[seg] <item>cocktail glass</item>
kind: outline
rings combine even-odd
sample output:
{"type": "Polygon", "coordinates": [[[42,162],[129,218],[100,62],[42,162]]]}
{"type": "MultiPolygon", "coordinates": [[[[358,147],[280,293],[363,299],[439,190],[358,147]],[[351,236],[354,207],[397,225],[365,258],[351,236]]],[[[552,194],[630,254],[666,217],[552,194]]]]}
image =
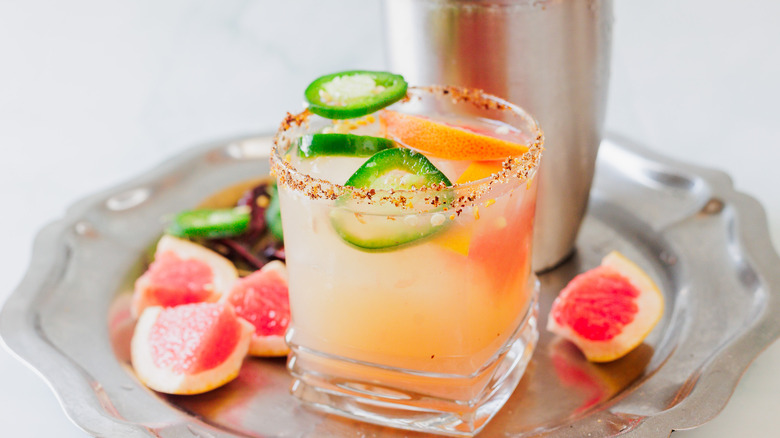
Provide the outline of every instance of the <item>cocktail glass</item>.
{"type": "MultiPolygon", "coordinates": [[[[447,174],[481,166],[498,171],[481,179],[448,187],[436,186],[399,190],[372,190],[347,187],[316,177],[294,158],[297,137],[330,128],[333,122],[308,113],[288,116],[277,135],[271,160],[278,182],[288,268],[292,322],[286,338],[292,352],[287,365],[294,378],[292,393],[306,403],[325,411],[380,424],[413,430],[467,436],[477,433],[503,405],[519,382],[537,341],[537,304],[538,282],[531,269],[531,251],[536,193],[535,175],[542,148],[542,134],[535,120],[519,107],[479,91],[439,86],[410,88],[407,98],[389,108],[395,111],[423,116],[455,125],[493,129],[495,135],[509,137],[528,146],[528,152],[496,163],[462,162],[428,158],[447,174]],[[394,235],[419,236],[416,240],[385,249],[363,249],[343,238],[343,229],[368,241],[394,235]]],[[[345,159],[335,157],[318,165],[337,168],[345,159]]]]}

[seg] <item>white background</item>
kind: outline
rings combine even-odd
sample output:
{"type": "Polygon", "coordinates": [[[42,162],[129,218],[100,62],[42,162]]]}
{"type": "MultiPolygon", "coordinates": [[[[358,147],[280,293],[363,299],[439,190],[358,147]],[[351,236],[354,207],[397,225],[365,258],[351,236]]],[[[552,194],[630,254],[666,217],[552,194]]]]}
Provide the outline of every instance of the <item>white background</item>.
{"type": "MultiPolygon", "coordinates": [[[[117,1],[0,0],[0,189],[2,238],[0,300],[4,300],[19,282],[29,262],[34,235],[42,225],[59,217],[74,200],[128,179],[194,144],[250,133],[267,132],[275,127],[285,111],[299,109],[305,85],[319,74],[348,68],[384,68],[380,7],[377,0],[330,1],[151,0],[117,1]]],[[[780,152],[780,2],[769,0],[617,0],[613,66],[607,128],[629,136],[671,157],[730,172],[737,188],[758,198],[766,208],[775,247],[780,241],[780,200],[778,196],[780,152]]],[[[0,350],[0,435],[18,437],[81,437],[85,435],[66,418],[45,383],[6,352],[0,350]]],[[[776,343],[750,367],[722,415],[698,430],[679,433],[682,437],[776,436],[780,423],[780,344],[776,343]]]]}

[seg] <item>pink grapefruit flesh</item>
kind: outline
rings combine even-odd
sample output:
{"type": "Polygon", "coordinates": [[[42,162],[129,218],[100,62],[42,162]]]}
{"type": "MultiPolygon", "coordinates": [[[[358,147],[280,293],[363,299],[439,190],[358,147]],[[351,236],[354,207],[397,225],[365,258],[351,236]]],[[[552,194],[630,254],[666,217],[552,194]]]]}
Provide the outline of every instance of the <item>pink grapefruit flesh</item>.
{"type": "Polygon", "coordinates": [[[237,277],[237,273],[232,263],[220,255],[206,248],[191,242],[165,235],[158,244],[154,261],[143,275],[136,282],[131,308],[133,315],[137,317],[146,307],[153,306],[169,307],[200,302],[215,302],[228,291],[237,277]]]}
{"type": "Polygon", "coordinates": [[[223,362],[235,348],[239,340],[240,324],[236,324],[235,313],[225,306],[180,306],[160,313],[152,327],[149,340],[152,348],[152,356],[156,366],[169,368],[178,373],[193,374],[211,369],[223,362]]]}
{"type": "Polygon", "coordinates": [[[664,305],[663,295],[650,277],[635,264],[614,250],[604,258],[601,265],[575,277],[561,292],[554,302],[548,320],[548,330],[572,341],[584,354],[590,362],[608,362],[622,357],[639,345],[653,329],[662,316],[664,305]]]}
{"type": "Polygon", "coordinates": [[[146,385],[156,391],[173,394],[199,394],[223,385],[237,376],[243,360],[247,353],[253,327],[236,315],[232,307],[224,303],[197,303],[168,308],[156,306],[146,308],[136,326],[131,343],[131,360],[139,379],[146,385]]]}
{"type": "Polygon", "coordinates": [[[213,273],[209,265],[202,261],[195,259],[182,259],[172,251],[168,251],[159,255],[151,265],[148,272],[149,288],[148,294],[150,299],[157,304],[168,306],[172,304],[187,304],[208,301],[213,297],[213,273]]]}
{"type": "Polygon", "coordinates": [[[635,300],[639,295],[639,291],[630,283],[628,279],[610,267],[600,266],[578,276],[569,283],[568,299],[563,301],[550,313],[557,324],[570,326],[574,331],[586,339],[596,341],[606,341],[612,339],[619,334],[625,326],[633,321],[638,309],[635,300]]]}
{"type": "Polygon", "coordinates": [[[289,353],[289,349],[285,342],[284,337],[290,321],[290,314],[287,277],[285,265],[278,261],[272,261],[259,270],[237,281],[225,300],[234,307],[237,314],[252,324],[254,328],[248,354],[256,356],[284,356],[289,353]]]}

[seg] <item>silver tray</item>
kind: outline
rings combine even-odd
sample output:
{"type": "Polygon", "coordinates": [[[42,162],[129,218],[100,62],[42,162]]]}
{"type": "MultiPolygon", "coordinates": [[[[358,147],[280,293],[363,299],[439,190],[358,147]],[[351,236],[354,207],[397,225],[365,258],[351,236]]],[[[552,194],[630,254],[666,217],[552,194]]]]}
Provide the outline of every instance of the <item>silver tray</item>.
{"type": "MultiPolygon", "coordinates": [[[[540,276],[542,328],[553,297],[575,274],[593,266],[611,249],[620,250],[652,275],[664,292],[668,306],[661,322],[643,345],[621,360],[605,365],[588,364],[572,346],[543,332],[529,369],[509,402],[479,436],[617,436],[666,437],[674,430],[699,426],[722,410],[741,376],[754,357],[780,335],[780,260],[770,242],[765,215],[757,200],[736,191],[725,173],[678,163],[641,149],[624,138],[612,137],[603,142],[588,214],[582,227],[575,255],[560,267],[540,276]]],[[[127,298],[144,264],[144,254],[162,232],[161,216],[195,205],[218,189],[268,173],[268,136],[207,145],[187,152],[126,184],[82,200],[68,210],[64,218],[45,227],[37,237],[29,270],[0,313],[0,333],[8,348],[41,375],[54,390],[69,418],[91,435],[111,437],[157,436],[162,437],[419,436],[309,411],[289,395],[284,360],[247,359],[237,380],[208,394],[186,397],[164,396],[144,388],[135,377],[127,359],[132,322],[127,317],[127,298]]]]}

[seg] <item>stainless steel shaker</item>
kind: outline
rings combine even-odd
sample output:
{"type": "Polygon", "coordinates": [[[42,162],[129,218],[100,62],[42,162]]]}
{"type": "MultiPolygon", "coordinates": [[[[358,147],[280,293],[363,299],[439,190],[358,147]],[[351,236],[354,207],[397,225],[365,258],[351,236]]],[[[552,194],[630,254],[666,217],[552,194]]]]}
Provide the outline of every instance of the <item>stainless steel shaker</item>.
{"type": "Polygon", "coordinates": [[[533,269],[540,271],[552,268],[571,254],[586,209],[605,112],[611,48],[612,0],[384,0],[387,47],[391,71],[403,74],[410,83],[459,85],[478,88],[502,97],[529,110],[539,121],[545,134],[545,150],[539,174],[539,196],[536,215],[533,269]]]}

